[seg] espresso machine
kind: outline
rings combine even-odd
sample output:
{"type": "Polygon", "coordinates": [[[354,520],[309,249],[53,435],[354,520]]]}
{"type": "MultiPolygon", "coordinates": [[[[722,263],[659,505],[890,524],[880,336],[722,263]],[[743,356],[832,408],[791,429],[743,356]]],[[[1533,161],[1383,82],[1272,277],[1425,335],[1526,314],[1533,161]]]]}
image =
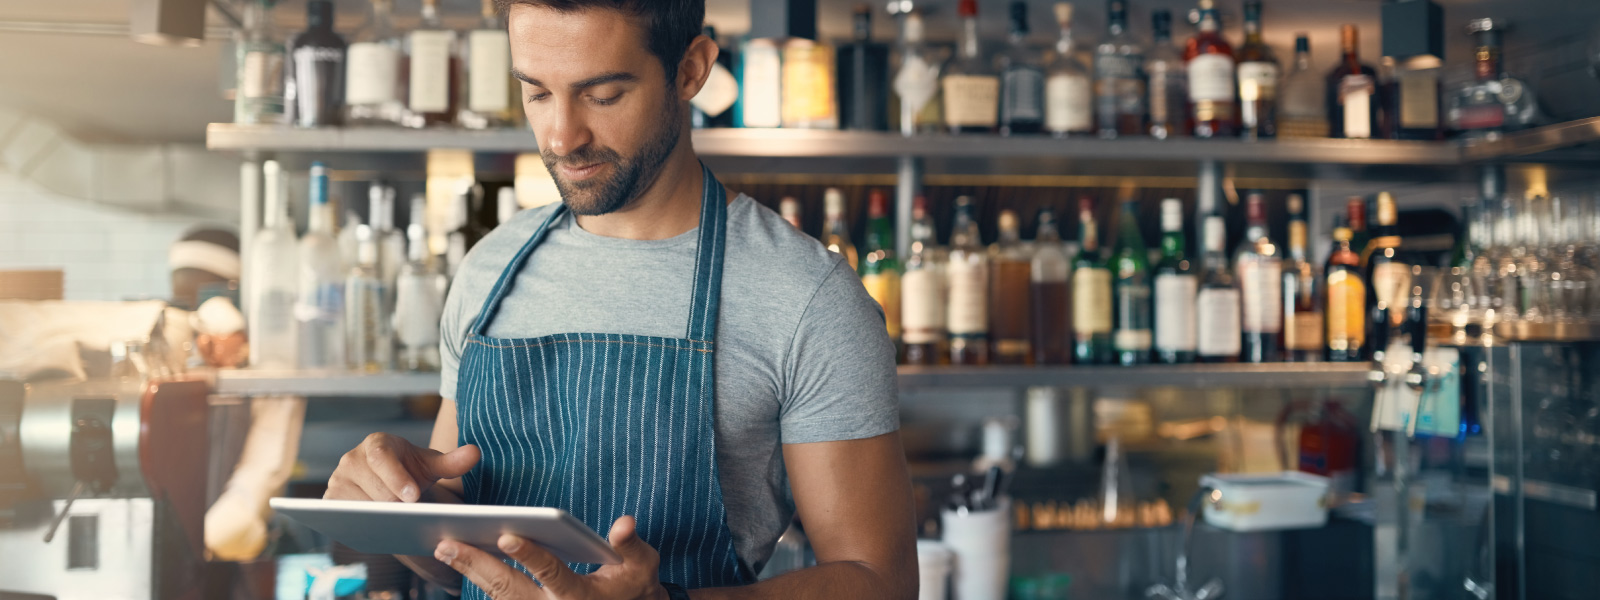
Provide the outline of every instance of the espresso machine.
{"type": "Polygon", "coordinates": [[[0,380],[0,558],[0,599],[143,599],[184,600],[201,598],[204,557],[203,533],[208,455],[207,398],[209,387],[204,381],[153,381],[136,375],[70,383],[29,385],[0,380]]]}

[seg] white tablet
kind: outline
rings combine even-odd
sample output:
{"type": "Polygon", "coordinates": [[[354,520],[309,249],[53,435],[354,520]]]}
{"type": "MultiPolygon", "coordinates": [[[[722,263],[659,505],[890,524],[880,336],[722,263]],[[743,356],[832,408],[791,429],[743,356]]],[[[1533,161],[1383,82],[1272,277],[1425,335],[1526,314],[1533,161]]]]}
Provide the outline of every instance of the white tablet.
{"type": "Polygon", "coordinates": [[[621,559],[606,541],[566,511],[553,508],[424,503],[411,503],[285,498],[272,498],[269,502],[271,508],[359,552],[373,554],[432,556],[438,543],[444,539],[452,539],[475,546],[497,556],[505,556],[497,547],[497,541],[502,534],[510,533],[539,544],[567,563],[619,564],[621,559]]]}

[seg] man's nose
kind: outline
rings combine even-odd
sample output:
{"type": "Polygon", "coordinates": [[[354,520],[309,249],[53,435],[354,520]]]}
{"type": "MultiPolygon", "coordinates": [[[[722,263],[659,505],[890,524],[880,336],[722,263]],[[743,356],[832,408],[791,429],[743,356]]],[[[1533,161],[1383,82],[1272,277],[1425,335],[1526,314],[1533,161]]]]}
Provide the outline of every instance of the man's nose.
{"type": "Polygon", "coordinates": [[[545,114],[546,121],[543,125],[543,131],[537,131],[536,136],[542,146],[559,156],[566,156],[588,145],[593,141],[592,134],[583,118],[578,101],[558,101],[553,110],[545,114]]]}

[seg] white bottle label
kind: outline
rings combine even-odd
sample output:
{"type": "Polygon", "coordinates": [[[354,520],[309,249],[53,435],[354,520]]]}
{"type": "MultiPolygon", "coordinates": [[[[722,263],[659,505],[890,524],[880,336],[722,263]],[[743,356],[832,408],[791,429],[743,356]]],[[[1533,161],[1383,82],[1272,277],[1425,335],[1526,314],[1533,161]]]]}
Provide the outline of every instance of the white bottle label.
{"type": "Polygon", "coordinates": [[[283,54],[275,52],[258,51],[246,53],[238,93],[247,98],[280,97],[283,95],[283,54]]]}
{"type": "Polygon", "coordinates": [[[945,124],[952,127],[994,127],[997,123],[1000,82],[998,77],[982,75],[946,75],[943,80],[945,124]]]}
{"type": "Polygon", "coordinates": [[[1234,62],[1231,56],[1223,54],[1203,54],[1197,56],[1188,62],[1187,69],[1190,99],[1195,102],[1206,101],[1231,101],[1234,96],[1234,62]]]}
{"type": "Polygon", "coordinates": [[[352,105],[380,104],[399,101],[397,81],[399,64],[399,52],[390,45],[369,42],[352,44],[348,51],[348,67],[346,73],[346,102],[352,105]]]}
{"type": "Polygon", "coordinates": [[[985,263],[971,263],[960,260],[952,260],[948,267],[949,287],[948,324],[951,335],[982,334],[987,332],[987,297],[988,269],[985,263]]]}
{"type": "Polygon", "coordinates": [[[1278,75],[1278,65],[1268,62],[1246,62],[1238,64],[1239,99],[1244,102],[1260,100],[1270,101],[1276,99],[1276,90],[1278,75]]]}
{"type": "Polygon", "coordinates": [[[1073,327],[1076,332],[1089,334],[1110,333],[1112,328],[1111,272],[1107,269],[1079,268],[1073,274],[1073,327]]]}
{"type": "Polygon", "coordinates": [[[723,66],[719,63],[713,63],[710,74],[702,88],[691,101],[694,106],[709,116],[714,117],[719,116],[732,107],[739,97],[738,80],[723,66]]]}
{"type": "Polygon", "coordinates": [[[893,82],[894,91],[898,94],[903,105],[914,115],[919,113],[939,91],[938,65],[930,65],[919,53],[907,57],[899,72],[893,82]]]}
{"type": "Polygon", "coordinates": [[[1340,82],[1340,96],[1343,107],[1344,132],[1346,138],[1364,139],[1372,137],[1370,96],[1376,91],[1371,77],[1364,75],[1348,75],[1340,82]]]}
{"type": "Polygon", "coordinates": [[[760,128],[777,127],[781,126],[781,64],[780,53],[775,46],[750,44],[744,54],[742,121],[744,127],[760,128]]]}
{"type": "Polygon", "coordinates": [[[1241,261],[1238,268],[1240,285],[1243,292],[1243,315],[1242,330],[1254,333],[1281,333],[1283,323],[1283,311],[1281,280],[1282,274],[1281,261],[1268,259],[1257,261],[1241,261]]]}
{"type": "Polygon", "coordinates": [[[475,30],[468,34],[468,49],[470,57],[470,66],[468,84],[468,110],[481,113],[500,113],[510,109],[511,90],[509,41],[507,32],[499,30],[475,30]]]}
{"type": "Polygon", "coordinates": [[[452,31],[415,31],[410,34],[410,49],[409,106],[412,111],[420,113],[435,113],[447,111],[449,106],[451,48],[454,36],[452,31]]]}
{"type": "Polygon", "coordinates": [[[1196,348],[1196,299],[1198,288],[1198,279],[1193,275],[1169,275],[1159,275],[1155,281],[1155,337],[1155,345],[1158,350],[1181,352],[1193,352],[1196,348]]]}
{"type": "Polygon", "coordinates": [[[945,310],[944,287],[936,270],[926,268],[908,271],[903,275],[901,283],[902,335],[906,344],[926,344],[938,342],[942,337],[946,317],[945,310]]]}
{"type": "Polygon", "coordinates": [[[1240,322],[1240,295],[1238,290],[1229,288],[1207,288],[1200,291],[1197,296],[1196,309],[1198,341],[1198,354],[1205,356],[1234,356],[1239,354],[1242,349],[1240,322]]]}
{"type": "Polygon", "coordinates": [[[1089,131],[1091,127],[1091,83],[1087,76],[1080,74],[1057,74],[1050,77],[1047,82],[1046,97],[1047,106],[1046,125],[1049,131],[1059,133],[1089,131]]]}
{"type": "Polygon", "coordinates": [[[1398,314],[1406,304],[1411,290],[1411,270],[1410,265],[1400,262],[1385,262],[1377,265],[1374,269],[1372,277],[1375,295],[1379,298],[1385,300],[1390,310],[1390,319],[1399,320],[1398,314]]]}

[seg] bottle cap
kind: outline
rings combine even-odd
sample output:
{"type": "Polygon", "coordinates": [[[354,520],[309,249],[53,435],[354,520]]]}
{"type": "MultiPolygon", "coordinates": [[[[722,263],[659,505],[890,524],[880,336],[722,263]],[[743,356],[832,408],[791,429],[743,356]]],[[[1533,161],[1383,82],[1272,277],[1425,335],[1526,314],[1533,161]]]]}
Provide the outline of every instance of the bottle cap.
{"type": "Polygon", "coordinates": [[[1310,49],[1309,44],[1309,38],[1307,33],[1303,32],[1298,32],[1296,36],[1295,48],[1296,52],[1309,52],[1310,49]]]}
{"type": "Polygon", "coordinates": [[[1384,190],[1377,195],[1377,216],[1379,225],[1393,225],[1397,224],[1397,209],[1394,195],[1384,190]]]}
{"type": "Polygon", "coordinates": [[[1365,228],[1366,220],[1366,203],[1364,199],[1358,196],[1352,196],[1347,201],[1347,216],[1348,222],[1352,230],[1358,228],[1365,228]]]}
{"type": "Polygon", "coordinates": [[[1007,232],[1014,232],[1019,230],[1020,226],[1018,216],[1012,209],[1002,210],[998,217],[998,229],[1007,232]]]}
{"type": "Polygon", "coordinates": [[[334,12],[332,3],[327,0],[310,0],[307,4],[307,21],[308,29],[331,28],[334,22],[334,12]]]}
{"type": "Polygon", "coordinates": [[[925,217],[927,212],[927,201],[925,196],[918,195],[914,199],[912,205],[912,215],[914,219],[920,219],[925,217]]]}
{"type": "Polygon", "coordinates": [[[1267,217],[1264,198],[1260,192],[1250,192],[1247,196],[1247,220],[1252,224],[1265,224],[1267,217]]]}
{"type": "Polygon", "coordinates": [[[1359,46],[1359,36],[1356,24],[1345,24],[1341,26],[1341,43],[1342,47],[1345,52],[1354,52],[1359,46]]]}
{"type": "Polygon", "coordinates": [[[903,33],[904,41],[909,44],[921,43],[925,38],[925,28],[924,23],[920,9],[915,9],[905,14],[903,25],[903,33]]]}
{"type": "Polygon", "coordinates": [[[829,188],[825,191],[824,206],[825,216],[829,218],[841,217],[844,213],[844,208],[845,200],[841,191],[836,188],[829,188]]]}
{"type": "Polygon", "coordinates": [[[1509,22],[1503,19],[1485,18],[1470,20],[1467,25],[1466,29],[1469,34],[1474,34],[1495,31],[1504,31],[1509,29],[1509,22]]]}
{"type": "Polygon", "coordinates": [[[967,18],[976,17],[978,13],[978,6],[976,0],[960,0],[958,8],[958,14],[960,17],[967,18]]]}
{"type": "Polygon", "coordinates": [[[798,200],[792,197],[785,197],[780,202],[779,208],[780,214],[785,220],[797,220],[800,214],[801,208],[798,200]]]}
{"type": "Polygon", "coordinates": [[[1070,26],[1072,14],[1074,8],[1072,4],[1065,2],[1058,2],[1054,4],[1053,8],[1056,21],[1060,27],[1064,29],[1070,26]]]}
{"type": "Polygon", "coordinates": [[[1181,200],[1176,198],[1167,198],[1162,201],[1161,206],[1161,219],[1162,231],[1167,232],[1181,232],[1183,228],[1183,205],[1181,200]]]}
{"type": "Polygon", "coordinates": [[[1332,237],[1335,241],[1348,242],[1353,238],[1353,233],[1349,227],[1336,227],[1333,232],[1332,237]]]}
{"type": "Polygon", "coordinates": [[[869,218],[887,217],[889,213],[889,204],[887,195],[882,189],[873,189],[869,194],[869,218]]]}
{"type": "Polygon", "coordinates": [[[1054,210],[1048,207],[1046,207],[1039,210],[1036,217],[1037,224],[1041,227],[1048,225],[1052,226],[1056,225],[1056,218],[1054,210]]]}
{"type": "Polygon", "coordinates": [[[1010,13],[1013,34],[1025,35],[1029,33],[1028,18],[1028,6],[1026,2],[1018,0],[1013,2],[1010,6],[1010,13]]]}
{"type": "Polygon", "coordinates": [[[309,175],[310,180],[309,201],[314,206],[324,206],[328,204],[328,178],[327,169],[324,163],[318,161],[311,164],[309,175]]]}
{"type": "Polygon", "coordinates": [[[395,198],[393,189],[382,183],[374,183],[373,187],[369,189],[370,211],[368,219],[372,229],[379,233],[388,231],[394,228],[395,198]]]}
{"type": "Polygon", "coordinates": [[[1299,194],[1289,194],[1286,204],[1288,212],[1291,216],[1298,216],[1303,217],[1304,209],[1304,202],[1303,197],[1299,194]]]}
{"type": "Polygon", "coordinates": [[[1091,197],[1083,196],[1079,198],[1079,212],[1081,216],[1086,214],[1092,216],[1095,210],[1094,201],[1091,197]]]}

